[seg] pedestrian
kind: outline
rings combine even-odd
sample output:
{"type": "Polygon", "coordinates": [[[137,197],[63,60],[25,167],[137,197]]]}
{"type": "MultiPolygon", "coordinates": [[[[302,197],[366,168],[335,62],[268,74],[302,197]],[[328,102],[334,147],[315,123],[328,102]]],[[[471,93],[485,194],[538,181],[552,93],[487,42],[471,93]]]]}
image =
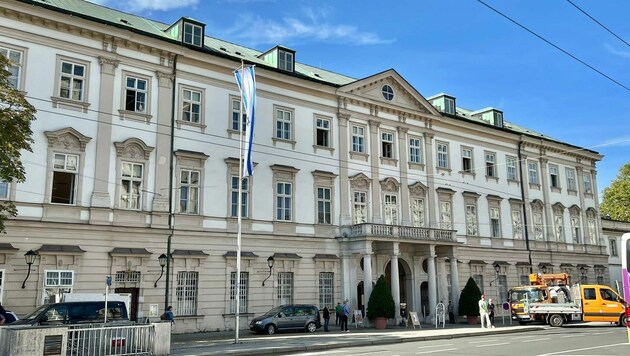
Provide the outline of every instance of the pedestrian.
{"type": "Polygon", "coordinates": [[[350,307],[348,299],[345,299],[344,303],[342,307],[341,332],[349,332],[348,325],[348,320],[350,313],[350,307]]]}
{"type": "Polygon", "coordinates": [[[330,312],[328,306],[329,305],[326,305],[323,310],[324,328],[324,332],[329,332],[329,328],[330,312]]]}
{"type": "Polygon", "coordinates": [[[449,322],[450,324],[454,324],[455,323],[454,308],[454,307],[451,300],[450,299],[447,308],[448,313],[449,317],[449,322]]]}
{"type": "Polygon", "coordinates": [[[166,311],[162,314],[161,319],[162,320],[169,320],[173,325],[175,322],[175,318],[172,309],[173,308],[172,306],[168,306],[166,311]]]}
{"type": "Polygon", "coordinates": [[[342,312],[343,314],[343,309],[340,302],[338,302],[336,307],[335,308],[336,319],[335,323],[337,323],[334,325],[339,325],[340,321],[341,323],[342,312]]]}
{"type": "Polygon", "coordinates": [[[0,303],[0,324],[5,324],[6,322],[6,316],[7,312],[6,311],[0,303]]]}
{"type": "Polygon", "coordinates": [[[483,293],[478,303],[480,316],[481,320],[481,328],[490,328],[490,321],[488,313],[488,305],[486,301],[485,300],[485,296],[483,293]]]}
{"type": "Polygon", "coordinates": [[[489,317],[491,328],[495,328],[495,324],[494,320],[495,316],[495,304],[494,304],[492,299],[489,299],[488,301],[488,305],[489,317]]]}

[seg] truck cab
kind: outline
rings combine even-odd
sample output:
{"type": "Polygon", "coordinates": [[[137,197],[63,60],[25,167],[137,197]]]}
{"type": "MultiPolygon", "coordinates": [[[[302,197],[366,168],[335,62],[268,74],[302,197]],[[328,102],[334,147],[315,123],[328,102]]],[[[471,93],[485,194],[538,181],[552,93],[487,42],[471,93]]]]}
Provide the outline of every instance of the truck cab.
{"type": "Polygon", "coordinates": [[[588,321],[611,322],[618,323],[623,326],[626,326],[627,318],[625,314],[626,302],[618,293],[608,286],[602,285],[580,285],[580,292],[582,299],[583,320],[588,321]]]}

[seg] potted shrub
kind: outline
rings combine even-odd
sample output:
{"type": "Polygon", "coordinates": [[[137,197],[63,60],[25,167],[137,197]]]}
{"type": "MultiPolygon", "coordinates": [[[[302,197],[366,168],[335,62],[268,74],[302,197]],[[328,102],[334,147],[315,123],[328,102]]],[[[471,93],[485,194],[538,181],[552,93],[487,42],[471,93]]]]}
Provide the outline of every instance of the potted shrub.
{"type": "Polygon", "coordinates": [[[478,322],[479,314],[479,307],[478,303],[481,297],[482,293],[481,291],[472,277],[470,277],[461,293],[459,301],[459,316],[466,315],[469,324],[475,324],[478,322]]]}
{"type": "Polygon", "coordinates": [[[390,287],[385,280],[385,278],[382,274],[377,281],[375,286],[370,295],[367,308],[367,317],[374,322],[377,329],[384,329],[387,324],[387,319],[395,318],[396,310],[395,303],[392,296],[390,287]]]}

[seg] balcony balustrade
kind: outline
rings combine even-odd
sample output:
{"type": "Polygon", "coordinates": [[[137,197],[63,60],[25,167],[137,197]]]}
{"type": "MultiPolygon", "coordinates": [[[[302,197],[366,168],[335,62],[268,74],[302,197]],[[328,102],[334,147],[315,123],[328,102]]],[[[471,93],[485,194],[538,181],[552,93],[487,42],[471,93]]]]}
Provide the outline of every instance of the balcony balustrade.
{"type": "Polygon", "coordinates": [[[430,228],[379,224],[365,223],[341,227],[342,236],[351,238],[366,237],[374,237],[393,238],[410,240],[429,241],[434,241],[455,242],[455,230],[449,230],[430,228]]]}

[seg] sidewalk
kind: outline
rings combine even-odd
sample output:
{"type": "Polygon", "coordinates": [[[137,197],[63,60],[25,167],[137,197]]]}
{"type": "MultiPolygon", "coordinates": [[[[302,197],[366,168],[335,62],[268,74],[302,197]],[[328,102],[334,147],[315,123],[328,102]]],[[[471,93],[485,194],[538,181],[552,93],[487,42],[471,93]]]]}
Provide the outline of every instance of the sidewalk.
{"type": "Polygon", "coordinates": [[[377,330],[373,328],[352,328],[349,333],[343,333],[333,325],[330,332],[325,333],[320,328],[316,333],[293,332],[276,334],[271,336],[256,334],[247,330],[242,330],[239,334],[239,343],[235,344],[235,332],[220,332],[185,334],[173,334],[171,341],[171,355],[274,355],[304,352],[324,351],[329,349],[376,345],[390,344],[403,342],[448,339],[481,335],[513,333],[539,330],[543,330],[545,326],[524,326],[512,325],[498,326],[493,329],[483,329],[478,325],[457,324],[453,325],[447,323],[445,328],[436,329],[434,325],[423,324],[421,329],[414,329],[399,327],[389,327],[384,330],[377,330]]]}

